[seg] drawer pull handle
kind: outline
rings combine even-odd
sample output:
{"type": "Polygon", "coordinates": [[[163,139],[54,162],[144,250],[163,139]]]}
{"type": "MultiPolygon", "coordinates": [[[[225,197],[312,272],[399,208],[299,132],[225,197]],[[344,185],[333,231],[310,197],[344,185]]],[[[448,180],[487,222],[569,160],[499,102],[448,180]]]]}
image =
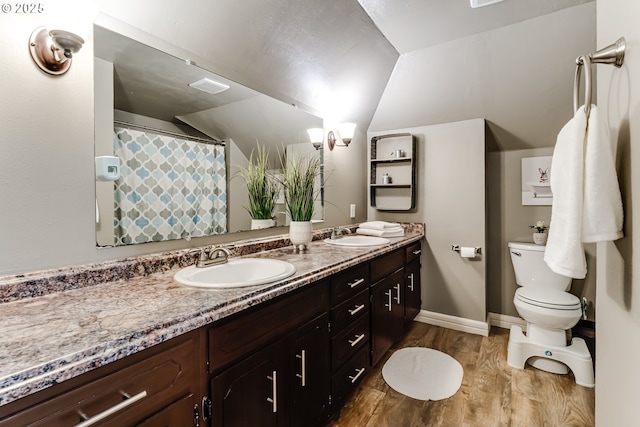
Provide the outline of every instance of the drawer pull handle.
{"type": "Polygon", "coordinates": [[[419,255],[421,254],[421,250],[414,250],[412,253],[415,255],[419,255]]]}
{"type": "Polygon", "coordinates": [[[268,402],[272,403],[273,413],[277,413],[277,371],[274,370],[272,373],[272,376],[267,376],[268,379],[272,381],[272,398],[267,398],[268,402]]]}
{"type": "MultiPolygon", "coordinates": [[[[125,400],[122,402],[113,406],[98,414],[79,423],[74,427],[87,427],[92,425],[122,410],[147,396],[147,391],[145,390],[131,397],[127,393],[121,392],[125,400]]],[[[80,416],[86,416],[82,412],[80,416]]]]}
{"type": "Polygon", "coordinates": [[[385,292],[385,296],[389,297],[388,298],[388,302],[387,304],[386,302],[384,306],[388,308],[388,311],[392,312],[392,292],[389,288],[389,290],[385,292]]]}
{"type": "Polygon", "coordinates": [[[348,283],[348,285],[351,289],[359,285],[365,281],[365,279],[364,278],[360,278],[353,282],[348,283]]]}
{"type": "Polygon", "coordinates": [[[365,305],[363,304],[361,305],[355,305],[357,306],[353,309],[348,311],[352,317],[354,315],[365,308],[365,305]]]}
{"type": "Polygon", "coordinates": [[[357,369],[356,372],[357,372],[355,376],[350,376],[348,377],[351,381],[352,384],[356,382],[359,377],[365,372],[365,368],[360,368],[362,369],[357,369]]]}
{"type": "Polygon", "coordinates": [[[400,296],[400,290],[401,286],[399,283],[395,285],[394,288],[397,292],[397,296],[393,299],[399,304],[401,303],[400,296]]]}
{"type": "Polygon", "coordinates": [[[362,335],[356,335],[356,339],[354,340],[348,340],[349,344],[350,342],[351,347],[353,347],[356,345],[365,338],[365,334],[360,334],[362,335]]]}
{"type": "Polygon", "coordinates": [[[300,374],[296,374],[296,378],[297,377],[301,379],[301,386],[304,387],[306,386],[306,351],[302,350],[300,355],[296,354],[296,358],[301,359],[301,372],[300,374]]]}
{"type": "Polygon", "coordinates": [[[414,290],[414,273],[413,273],[408,276],[410,283],[409,288],[412,293],[414,290]]]}

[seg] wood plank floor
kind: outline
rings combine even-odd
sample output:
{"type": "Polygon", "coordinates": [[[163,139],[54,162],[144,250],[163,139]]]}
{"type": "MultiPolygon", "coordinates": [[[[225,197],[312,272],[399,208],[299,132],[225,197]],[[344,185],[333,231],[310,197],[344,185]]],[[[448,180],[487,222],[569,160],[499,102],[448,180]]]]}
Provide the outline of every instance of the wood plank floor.
{"type": "Polygon", "coordinates": [[[348,427],[477,426],[525,426],[529,427],[546,426],[570,426],[583,427],[595,425],[595,391],[575,384],[572,374],[558,375],[545,372],[529,367],[523,370],[511,368],[507,363],[507,349],[509,333],[508,329],[492,328],[488,337],[484,337],[421,323],[414,322],[403,341],[389,351],[378,365],[360,385],[337,417],[327,425],[333,427],[348,427]],[[445,352],[460,362],[464,370],[462,386],[454,396],[440,401],[419,401],[403,395],[387,386],[381,374],[383,364],[396,349],[411,346],[427,347],[445,352]]]}

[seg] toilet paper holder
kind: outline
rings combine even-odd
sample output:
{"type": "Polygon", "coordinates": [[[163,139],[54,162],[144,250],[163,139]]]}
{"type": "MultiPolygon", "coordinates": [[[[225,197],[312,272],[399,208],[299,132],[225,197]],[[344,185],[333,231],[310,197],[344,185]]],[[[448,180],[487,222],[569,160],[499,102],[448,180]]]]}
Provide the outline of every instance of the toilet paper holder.
{"type": "MultiPolygon", "coordinates": [[[[451,250],[460,253],[461,249],[461,246],[456,244],[453,244],[451,250]]],[[[476,255],[480,255],[481,253],[481,247],[474,247],[474,251],[476,255]]]]}

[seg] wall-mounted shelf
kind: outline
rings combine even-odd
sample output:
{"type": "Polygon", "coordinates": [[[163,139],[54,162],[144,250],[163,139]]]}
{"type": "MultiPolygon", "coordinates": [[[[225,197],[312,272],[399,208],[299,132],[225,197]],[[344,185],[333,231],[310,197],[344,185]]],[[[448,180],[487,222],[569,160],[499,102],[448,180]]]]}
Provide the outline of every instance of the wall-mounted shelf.
{"type": "Polygon", "coordinates": [[[370,159],[370,178],[369,185],[371,206],[379,210],[392,211],[401,211],[412,210],[415,206],[416,146],[415,136],[408,133],[373,136],[371,140],[370,159]],[[389,176],[391,183],[384,183],[385,176],[389,176]]]}

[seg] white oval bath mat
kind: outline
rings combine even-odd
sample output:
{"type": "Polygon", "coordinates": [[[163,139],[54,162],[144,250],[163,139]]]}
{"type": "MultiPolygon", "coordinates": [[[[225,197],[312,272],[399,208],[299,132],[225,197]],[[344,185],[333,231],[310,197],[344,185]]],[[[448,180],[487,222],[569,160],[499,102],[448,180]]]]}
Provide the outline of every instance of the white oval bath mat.
{"type": "Polygon", "coordinates": [[[433,349],[418,347],[407,347],[395,351],[384,365],[382,371],[383,378],[389,386],[398,392],[418,400],[439,400],[447,398],[455,394],[461,385],[463,376],[463,369],[459,362],[447,354],[433,349]]]}

